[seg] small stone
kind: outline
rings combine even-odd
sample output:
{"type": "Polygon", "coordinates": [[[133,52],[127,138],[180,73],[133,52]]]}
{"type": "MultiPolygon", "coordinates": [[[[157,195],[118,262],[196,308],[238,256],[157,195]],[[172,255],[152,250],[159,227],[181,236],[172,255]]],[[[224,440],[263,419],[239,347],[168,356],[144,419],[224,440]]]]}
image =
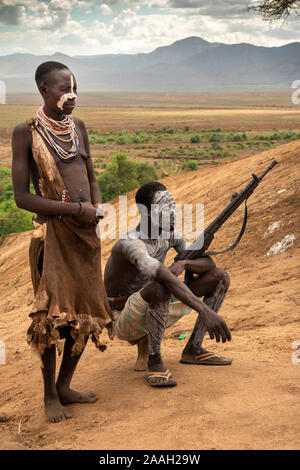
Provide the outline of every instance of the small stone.
{"type": "Polygon", "coordinates": [[[0,422],[6,422],[10,421],[11,417],[7,414],[9,413],[4,412],[0,412],[0,422]]]}

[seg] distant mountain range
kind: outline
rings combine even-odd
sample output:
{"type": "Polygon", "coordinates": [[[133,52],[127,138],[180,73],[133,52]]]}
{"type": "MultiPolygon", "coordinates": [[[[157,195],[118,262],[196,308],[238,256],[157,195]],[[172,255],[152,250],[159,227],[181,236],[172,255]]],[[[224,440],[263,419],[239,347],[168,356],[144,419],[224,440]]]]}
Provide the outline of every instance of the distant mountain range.
{"type": "Polygon", "coordinates": [[[245,43],[235,44],[211,43],[206,41],[199,37],[192,36],[175,42],[168,46],[159,47],[149,53],[127,54],[110,54],[87,56],[70,56],[60,53],[56,53],[50,56],[18,53],[0,57],[0,79],[5,81],[8,93],[36,91],[34,79],[35,70],[40,63],[49,60],[59,61],[67,65],[75,75],[78,83],[79,90],[87,92],[116,91],[198,91],[207,90],[289,88],[294,80],[300,80],[300,42],[295,42],[279,47],[260,47],[245,43]]]}

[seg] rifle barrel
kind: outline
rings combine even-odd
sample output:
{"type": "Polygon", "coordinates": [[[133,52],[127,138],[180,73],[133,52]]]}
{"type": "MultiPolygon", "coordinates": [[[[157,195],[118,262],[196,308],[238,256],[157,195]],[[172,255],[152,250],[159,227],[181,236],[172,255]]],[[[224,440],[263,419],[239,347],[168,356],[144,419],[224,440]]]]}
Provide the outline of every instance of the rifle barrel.
{"type": "Polygon", "coordinates": [[[258,179],[261,181],[264,177],[274,166],[278,164],[278,161],[274,160],[273,161],[260,177],[258,179]]]}

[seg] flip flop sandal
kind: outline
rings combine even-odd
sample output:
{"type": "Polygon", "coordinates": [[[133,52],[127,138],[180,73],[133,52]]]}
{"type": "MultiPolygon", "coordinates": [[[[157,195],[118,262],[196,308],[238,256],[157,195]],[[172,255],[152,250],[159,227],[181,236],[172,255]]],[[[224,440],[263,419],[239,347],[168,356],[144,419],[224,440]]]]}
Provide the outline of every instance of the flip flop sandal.
{"type": "Polygon", "coordinates": [[[232,363],[232,359],[227,359],[221,356],[219,356],[213,353],[208,352],[194,357],[193,359],[189,359],[181,358],[180,362],[183,363],[189,364],[208,365],[229,365],[232,363]],[[209,360],[213,358],[219,358],[219,360],[209,360]]]}
{"type": "Polygon", "coordinates": [[[153,387],[171,387],[177,385],[177,383],[172,376],[169,370],[164,371],[166,372],[148,372],[144,377],[148,384],[153,387]]]}

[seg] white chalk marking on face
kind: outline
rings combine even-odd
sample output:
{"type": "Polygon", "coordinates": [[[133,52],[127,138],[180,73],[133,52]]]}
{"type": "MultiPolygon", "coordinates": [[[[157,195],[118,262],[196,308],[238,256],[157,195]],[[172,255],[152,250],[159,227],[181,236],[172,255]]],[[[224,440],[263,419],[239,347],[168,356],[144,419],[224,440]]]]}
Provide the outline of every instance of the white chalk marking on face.
{"type": "Polygon", "coordinates": [[[68,99],[72,99],[77,97],[77,96],[74,92],[74,81],[72,73],[70,78],[71,82],[71,93],[67,93],[61,96],[58,102],[57,103],[57,107],[62,110],[64,105],[67,101],[68,99]]]}
{"type": "Polygon", "coordinates": [[[154,200],[154,204],[156,205],[158,212],[166,211],[167,212],[171,212],[175,211],[175,202],[173,197],[171,193],[167,190],[162,190],[164,191],[158,191],[155,193],[154,200]]]}
{"type": "Polygon", "coordinates": [[[151,205],[151,215],[153,219],[154,223],[159,223],[160,216],[162,216],[162,224],[165,229],[170,228],[170,220],[172,219],[175,224],[176,217],[176,211],[175,213],[176,206],[175,201],[171,193],[167,189],[162,191],[156,191],[154,198],[154,204],[151,205]]]}

